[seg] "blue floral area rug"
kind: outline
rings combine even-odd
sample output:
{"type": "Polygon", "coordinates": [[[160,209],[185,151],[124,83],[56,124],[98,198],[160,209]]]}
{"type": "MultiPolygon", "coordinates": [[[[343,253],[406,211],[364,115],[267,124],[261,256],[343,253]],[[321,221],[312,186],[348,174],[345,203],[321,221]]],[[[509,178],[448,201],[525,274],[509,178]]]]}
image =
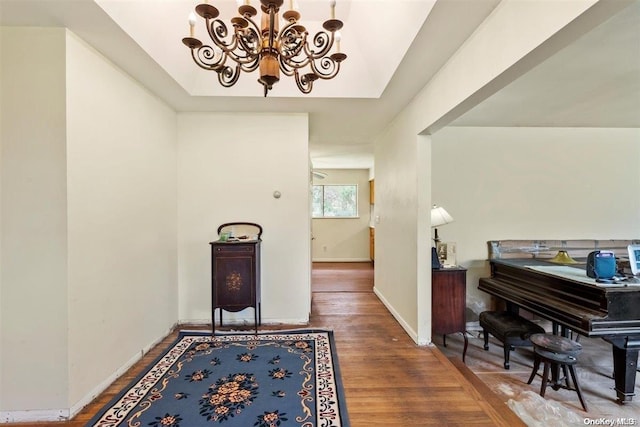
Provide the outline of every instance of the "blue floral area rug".
{"type": "Polygon", "coordinates": [[[280,426],[329,427],[349,426],[332,331],[314,330],[297,330],[254,334],[228,334],[212,336],[205,332],[182,331],[174,343],[142,374],[98,413],[87,425],[106,426],[197,427],[201,426],[272,427],[280,426]]]}

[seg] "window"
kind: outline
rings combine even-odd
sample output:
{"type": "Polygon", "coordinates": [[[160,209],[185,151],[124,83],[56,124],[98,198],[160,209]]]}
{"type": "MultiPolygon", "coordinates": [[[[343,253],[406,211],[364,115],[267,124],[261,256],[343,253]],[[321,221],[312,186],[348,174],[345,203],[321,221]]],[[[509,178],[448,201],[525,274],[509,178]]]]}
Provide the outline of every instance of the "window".
{"type": "Polygon", "coordinates": [[[354,218],[358,216],[358,206],[357,201],[358,189],[358,185],[313,185],[313,209],[312,216],[315,218],[354,218]]]}

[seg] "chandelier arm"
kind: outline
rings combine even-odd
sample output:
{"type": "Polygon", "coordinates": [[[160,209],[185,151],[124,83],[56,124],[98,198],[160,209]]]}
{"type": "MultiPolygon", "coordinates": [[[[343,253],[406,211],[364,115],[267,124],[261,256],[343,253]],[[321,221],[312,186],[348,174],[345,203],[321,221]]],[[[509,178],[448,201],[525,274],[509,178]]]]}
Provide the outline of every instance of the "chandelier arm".
{"type": "MultiPolygon", "coordinates": [[[[298,59],[294,58],[302,52],[294,52],[297,54],[284,54],[279,57],[280,68],[285,75],[291,76],[298,70],[308,66],[312,67],[312,72],[320,78],[325,79],[330,79],[336,76],[339,68],[335,66],[335,61],[329,57],[321,55],[323,53],[328,53],[332,46],[333,42],[333,32],[330,37],[326,32],[318,32],[314,38],[314,43],[316,47],[320,47],[321,51],[317,53],[309,49],[307,43],[302,44],[301,48],[304,47],[304,56],[298,59]],[[320,59],[320,68],[315,64],[320,59]]],[[[302,77],[297,77],[297,82],[300,88],[300,82],[305,79],[302,77]]]]}
{"type": "Polygon", "coordinates": [[[297,22],[293,20],[288,22],[287,22],[284,27],[280,30],[280,34],[279,38],[282,38],[282,34],[283,35],[290,31],[290,30],[293,26],[297,24],[297,22]]]}
{"type": "MultiPolygon", "coordinates": [[[[226,59],[230,57],[225,51],[220,52],[217,60],[215,60],[215,51],[213,47],[208,45],[203,45],[199,48],[191,50],[193,60],[199,67],[209,71],[213,70],[219,73],[231,67],[225,65],[226,59]]],[[[256,55],[252,63],[246,62],[239,62],[234,60],[242,71],[249,72],[254,71],[259,65],[259,57],[256,55]]],[[[236,82],[238,77],[234,78],[236,82]]]]}
{"type": "Polygon", "coordinates": [[[303,47],[306,42],[306,33],[301,36],[300,37],[296,31],[296,35],[286,35],[280,43],[280,54],[278,58],[281,70],[286,76],[294,76],[294,70],[302,68],[308,65],[310,59],[303,57],[296,59],[302,51],[303,47]],[[291,42],[287,42],[286,40],[295,40],[291,42]]]}
{"type": "MultiPolygon", "coordinates": [[[[228,57],[235,62],[241,65],[243,70],[249,72],[254,71],[259,66],[259,53],[251,49],[249,44],[252,37],[257,39],[257,34],[252,29],[248,31],[249,35],[237,35],[243,31],[236,27],[230,44],[225,39],[229,34],[227,26],[222,20],[218,19],[208,20],[207,25],[208,35],[216,46],[222,51],[222,56],[228,57]],[[247,53],[247,55],[240,55],[236,52],[238,51],[247,53]]],[[[227,61],[218,61],[222,64],[227,61]]]]}
{"type": "Polygon", "coordinates": [[[310,63],[312,59],[310,58],[299,55],[293,56],[280,55],[279,59],[280,63],[285,65],[291,68],[298,69],[302,68],[306,66],[310,63]]]}
{"type": "Polygon", "coordinates": [[[285,75],[291,76],[294,74],[295,70],[299,70],[309,65],[312,62],[307,58],[301,58],[301,60],[295,60],[295,58],[286,58],[280,57],[279,60],[281,69],[285,75]]]}
{"type": "Polygon", "coordinates": [[[203,45],[200,47],[195,49],[191,49],[192,58],[197,65],[202,68],[206,70],[212,70],[216,71],[220,67],[224,65],[225,59],[225,55],[221,55],[216,61],[215,58],[215,52],[214,48],[208,45],[203,45]]]}
{"type": "Polygon", "coordinates": [[[315,75],[319,78],[327,80],[334,78],[338,73],[340,69],[340,62],[335,60],[330,57],[324,57],[317,61],[311,61],[310,64],[312,70],[315,75]]]}
{"type": "Polygon", "coordinates": [[[256,55],[256,56],[249,58],[245,61],[240,62],[232,57],[232,58],[240,67],[243,71],[247,72],[251,72],[255,70],[259,67],[259,63],[260,59],[259,55],[256,55]]]}
{"type": "Polygon", "coordinates": [[[324,57],[330,51],[333,46],[334,42],[334,33],[328,33],[323,31],[319,31],[313,38],[313,43],[316,48],[321,49],[317,52],[309,48],[309,44],[305,44],[304,50],[307,57],[313,60],[324,57]]]}
{"type": "Polygon", "coordinates": [[[260,30],[259,26],[249,14],[246,14],[242,17],[250,24],[250,28],[236,28],[236,34],[242,34],[238,39],[239,44],[241,45],[241,49],[247,53],[247,56],[253,57],[255,56],[259,57],[261,41],[260,30]],[[252,42],[256,46],[251,46],[252,42]]]}
{"type": "Polygon", "coordinates": [[[252,15],[245,14],[243,17],[251,26],[254,33],[259,35],[261,33],[260,31],[260,27],[256,21],[250,16],[252,15]]]}
{"type": "Polygon", "coordinates": [[[289,76],[289,77],[294,76],[295,70],[296,69],[290,66],[285,62],[284,63],[283,59],[281,55],[278,59],[279,62],[280,70],[284,75],[289,76]]]}
{"type": "Polygon", "coordinates": [[[258,40],[258,35],[251,29],[246,29],[244,30],[240,30],[236,32],[237,46],[235,50],[228,53],[234,61],[242,65],[244,71],[254,71],[259,65],[260,54],[257,48],[259,44],[258,40]],[[244,53],[241,56],[238,52],[244,53]],[[246,32],[247,34],[242,34],[246,32]]]}
{"type": "Polygon", "coordinates": [[[306,44],[307,35],[306,31],[302,33],[299,32],[295,29],[288,26],[281,34],[279,38],[279,46],[280,56],[287,60],[291,60],[301,54],[306,44]]]}
{"type": "Polygon", "coordinates": [[[226,25],[222,20],[218,19],[206,19],[206,25],[207,31],[209,36],[216,46],[222,50],[227,52],[232,51],[235,49],[237,42],[235,37],[232,38],[233,42],[232,44],[228,44],[225,39],[228,36],[229,32],[226,25]]]}
{"type": "Polygon", "coordinates": [[[249,72],[255,70],[258,66],[259,53],[250,48],[251,38],[257,40],[257,35],[253,30],[249,30],[247,34],[243,35],[242,30],[236,27],[232,38],[233,42],[229,43],[225,40],[229,33],[226,24],[218,19],[214,19],[207,25],[209,36],[215,45],[228,57],[242,66],[243,70],[249,72]],[[239,55],[237,51],[246,53],[246,55],[239,55]]]}
{"type": "Polygon", "coordinates": [[[298,88],[302,93],[307,94],[311,92],[313,85],[314,78],[309,78],[305,75],[300,76],[298,69],[294,69],[294,77],[298,88]]]}
{"type": "Polygon", "coordinates": [[[234,85],[238,80],[240,75],[241,67],[239,64],[236,64],[235,68],[228,66],[224,66],[218,73],[218,79],[220,84],[224,87],[230,87],[234,85]]]}
{"type": "Polygon", "coordinates": [[[281,53],[282,59],[281,63],[285,63],[293,68],[302,68],[317,60],[327,56],[326,55],[333,46],[334,40],[333,33],[329,34],[321,31],[314,36],[314,45],[320,49],[319,53],[311,50],[306,42],[306,35],[302,40],[298,41],[299,45],[297,45],[295,50],[285,50],[283,49],[281,53]],[[304,50],[304,56],[299,59],[294,58],[297,56],[302,55],[302,50],[304,50]]]}
{"type": "Polygon", "coordinates": [[[294,35],[295,41],[285,44],[280,45],[283,46],[294,46],[292,47],[287,47],[287,49],[283,49],[279,58],[281,69],[286,75],[293,76],[294,70],[303,68],[309,65],[311,59],[304,56],[303,50],[306,43],[306,32],[299,36],[294,35]]]}

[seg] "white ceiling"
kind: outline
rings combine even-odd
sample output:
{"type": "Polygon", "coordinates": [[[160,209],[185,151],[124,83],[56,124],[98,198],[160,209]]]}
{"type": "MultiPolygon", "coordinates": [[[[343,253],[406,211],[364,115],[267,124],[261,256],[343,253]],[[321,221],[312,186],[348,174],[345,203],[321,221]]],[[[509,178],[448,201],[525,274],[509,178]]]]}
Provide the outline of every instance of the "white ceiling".
{"type": "Polygon", "coordinates": [[[636,128],[640,127],[640,1],[633,1],[630,5],[583,36],[459,118],[450,124],[461,126],[491,126],[636,128]]]}
{"type": "MultiPolygon", "coordinates": [[[[243,75],[233,88],[221,88],[214,73],[201,70],[190,60],[190,53],[180,40],[188,33],[187,17],[196,2],[189,0],[99,0],[99,5],[92,0],[0,0],[0,21],[3,25],[64,26],[83,39],[178,111],[283,112],[308,112],[310,116],[310,151],[315,168],[369,167],[373,165],[372,140],[416,94],[496,6],[500,0],[439,0],[434,4],[434,0],[337,0],[336,17],[344,21],[342,49],[348,56],[338,76],[330,81],[317,81],[311,94],[302,96],[285,76],[265,99],[256,75],[243,75]]],[[[451,123],[460,126],[551,126],[640,127],[640,0],[635,0],[632,5],[556,54],[451,123]]],[[[298,0],[302,21],[312,33],[329,14],[328,0],[298,0]]],[[[211,0],[221,11],[221,17],[230,17],[236,0],[211,0]]],[[[195,34],[204,40],[200,21],[195,34]]]]}

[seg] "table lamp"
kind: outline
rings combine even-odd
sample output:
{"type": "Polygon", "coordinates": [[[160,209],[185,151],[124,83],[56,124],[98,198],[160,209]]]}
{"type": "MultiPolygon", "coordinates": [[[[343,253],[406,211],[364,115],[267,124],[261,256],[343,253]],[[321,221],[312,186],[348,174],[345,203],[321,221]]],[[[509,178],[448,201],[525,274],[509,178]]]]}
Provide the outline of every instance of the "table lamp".
{"type": "Polygon", "coordinates": [[[440,240],[438,234],[437,227],[453,222],[452,216],[442,207],[437,206],[433,205],[431,212],[431,226],[435,229],[434,240],[435,245],[432,249],[432,268],[441,268],[442,264],[437,252],[437,247],[440,240]]]}

